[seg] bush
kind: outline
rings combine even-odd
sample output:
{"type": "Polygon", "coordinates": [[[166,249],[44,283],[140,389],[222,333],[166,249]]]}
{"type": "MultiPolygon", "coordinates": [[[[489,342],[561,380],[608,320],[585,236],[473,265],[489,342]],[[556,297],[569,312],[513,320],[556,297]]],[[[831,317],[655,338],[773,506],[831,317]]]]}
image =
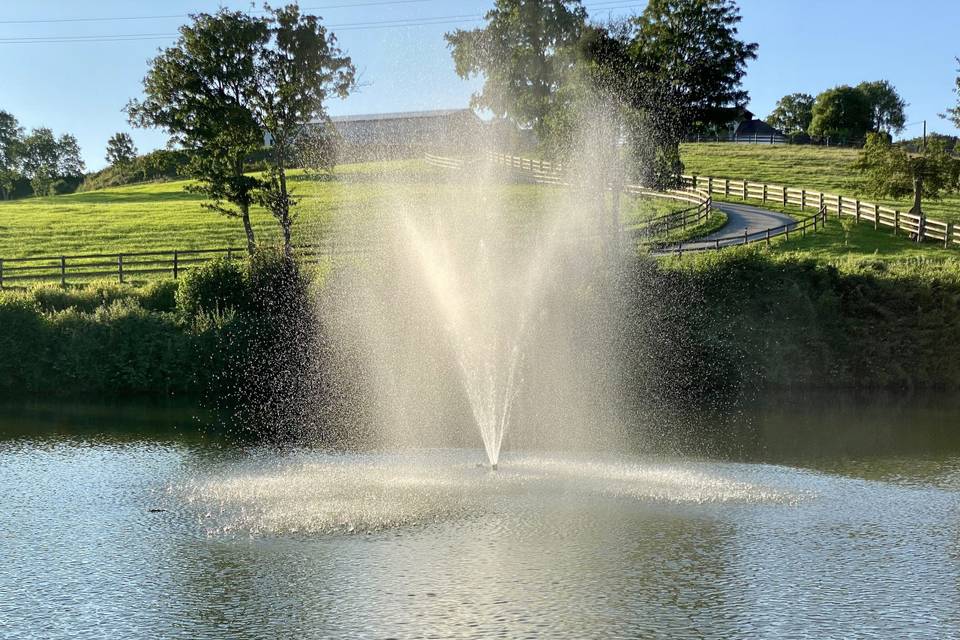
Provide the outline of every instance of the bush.
{"type": "Polygon", "coordinates": [[[176,308],[187,318],[195,318],[203,314],[222,314],[230,310],[240,312],[249,308],[251,299],[250,281],[242,263],[226,258],[220,258],[190,271],[182,281],[175,294],[176,308]]]}
{"type": "Polygon", "coordinates": [[[140,304],[142,308],[149,311],[164,312],[174,312],[177,308],[177,303],[176,298],[180,285],[179,281],[173,280],[161,280],[149,284],[142,289],[139,293],[140,304]]]}

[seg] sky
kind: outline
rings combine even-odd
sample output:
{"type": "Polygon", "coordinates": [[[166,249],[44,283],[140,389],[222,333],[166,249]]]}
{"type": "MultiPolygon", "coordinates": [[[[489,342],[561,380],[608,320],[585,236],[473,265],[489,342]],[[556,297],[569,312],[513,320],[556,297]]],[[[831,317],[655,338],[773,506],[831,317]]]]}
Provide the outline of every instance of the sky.
{"type": "MultiPolygon", "coordinates": [[[[131,129],[121,108],[139,94],[148,63],[160,47],[171,45],[186,13],[215,10],[220,6],[249,9],[251,2],[191,0],[0,0],[0,109],[13,113],[24,127],[50,126],[56,134],[73,133],[79,140],[89,170],[103,168],[106,139],[119,130],[131,133],[141,152],[165,146],[166,138],[161,131],[131,129]]],[[[892,81],[908,104],[906,137],[919,136],[925,119],[931,132],[960,133],[937,115],[957,103],[953,91],[960,53],[960,0],[751,0],[740,0],[742,39],[759,43],[759,58],[750,64],[744,84],[751,97],[750,110],[764,118],[782,95],[795,92],[817,93],[832,86],[881,79],[892,81]]],[[[346,100],[331,102],[329,112],[334,115],[466,107],[479,82],[458,78],[442,35],[450,29],[480,27],[482,14],[492,6],[494,0],[300,0],[301,7],[324,18],[360,71],[361,87],[346,100]]],[[[645,0],[584,0],[591,17],[600,20],[642,12],[645,0]]]]}

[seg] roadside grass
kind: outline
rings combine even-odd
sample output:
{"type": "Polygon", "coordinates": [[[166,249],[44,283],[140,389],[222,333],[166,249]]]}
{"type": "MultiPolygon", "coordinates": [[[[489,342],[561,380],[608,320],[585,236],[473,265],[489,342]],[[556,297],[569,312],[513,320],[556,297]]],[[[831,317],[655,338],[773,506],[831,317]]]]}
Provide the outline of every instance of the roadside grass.
{"type": "MultiPolygon", "coordinates": [[[[246,246],[241,221],[204,209],[202,195],[185,191],[188,181],[143,184],[51,197],[0,202],[0,258],[7,258],[238,247],[246,246]]],[[[559,201],[553,186],[505,182],[492,191],[474,186],[450,172],[430,166],[419,159],[346,165],[338,167],[333,175],[292,173],[293,188],[299,203],[296,209],[295,242],[304,244],[318,241],[339,224],[355,228],[378,224],[401,209],[414,214],[449,213],[449,202],[457,202],[456,214],[472,221],[493,206],[509,221],[523,223],[546,213],[559,201]]],[[[621,201],[625,220],[638,220],[681,208],[676,204],[658,200],[625,198],[621,201]]],[[[255,206],[250,213],[259,242],[276,242],[279,238],[278,226],[268,212],[255,206]]]]}
{"type": "MultiPolygon", "coordinates": [[[[721,143],[682,144],[681,157],[687,174],[763,182],[798,188],[805,188],[853,197],[906,211],[912,207],[912,197],[897,200],[876,198],[863,193],[859,186],[859,178],[853,167],[860,151],[853,149],[799,145],[764,145],[721,143]]],[[[954,194],[937,201],[924,201],[924,211],[929,217],[948,222],[960,222],[960,194],[954,194]]]]}

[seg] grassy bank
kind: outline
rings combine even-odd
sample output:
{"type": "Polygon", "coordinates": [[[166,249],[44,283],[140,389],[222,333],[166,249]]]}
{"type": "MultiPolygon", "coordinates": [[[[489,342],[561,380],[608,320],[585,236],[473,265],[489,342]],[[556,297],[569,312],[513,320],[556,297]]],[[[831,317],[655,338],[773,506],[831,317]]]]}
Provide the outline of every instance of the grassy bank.
{"type": "MultiPolygon", "coordinates": [[[[859,177],[852,167],[858,156],[858,150],[806,145],[765,145],[716,143],[682,144],[681,155],[687,174],[746,180],[823,191],[862,199],[907,211],[912,205],[912,198],[896,200],[876,198],[862,193],[859,186],[859,177]]],[[[924,202],[927,216],[944,221],[960,222],[960,195],[953,194],[940,201],[924,202]]]]}
{"type": "MultiPolygon", "coordinates": [[[[906,389],[960,389],[960,259],[916,259],[900,262],[846,259],[831,265],[794,254],[779,253],[759,248],[740,249],[656,262],[640,258],[627,274],[620,302],[625,341],[620,353],[628,365],[630,386],[640,397],[660,397],[677,401],[714,397],[732,399],[747,391],[779,388],[906,389]]],[[[129,396],[164,397],[221,397],[237,392],[235,373],[249,371],[265,336],[278,329],[275,320],[243,315],[249,296],[237,277],[215,273],[211,284],[185,292],[191,281],[136,287],[107,284],[83,287],[46,286],[25,292],[0,292],[0,397],[55,396],[114,398],[129,396]]],[[[284,375],[300,376],[301,367],[283,367],[284,375]]]]}

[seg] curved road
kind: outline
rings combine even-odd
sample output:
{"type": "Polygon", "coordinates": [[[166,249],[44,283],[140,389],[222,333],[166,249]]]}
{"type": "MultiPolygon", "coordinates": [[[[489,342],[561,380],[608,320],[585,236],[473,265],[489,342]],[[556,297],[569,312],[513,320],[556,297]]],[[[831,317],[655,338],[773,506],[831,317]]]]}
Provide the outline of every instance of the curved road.
{"type": "MultiPolygon", "coordinates": [[[[797,221],[788,215],[745,204],[733,203],[715,203],[713,207],[726,213],[728,218],[727,223],[718,230],[708,235],[681,244],[684,251],[691,250],[704,250],[717,248],[742,244],[745,234],[748,240],[763,239],[767,231],[788,225],[796,226],[797,221]]],[[[669,253],[677,250],[680,245],[665,247],[655,253],[669,253]]]]}

